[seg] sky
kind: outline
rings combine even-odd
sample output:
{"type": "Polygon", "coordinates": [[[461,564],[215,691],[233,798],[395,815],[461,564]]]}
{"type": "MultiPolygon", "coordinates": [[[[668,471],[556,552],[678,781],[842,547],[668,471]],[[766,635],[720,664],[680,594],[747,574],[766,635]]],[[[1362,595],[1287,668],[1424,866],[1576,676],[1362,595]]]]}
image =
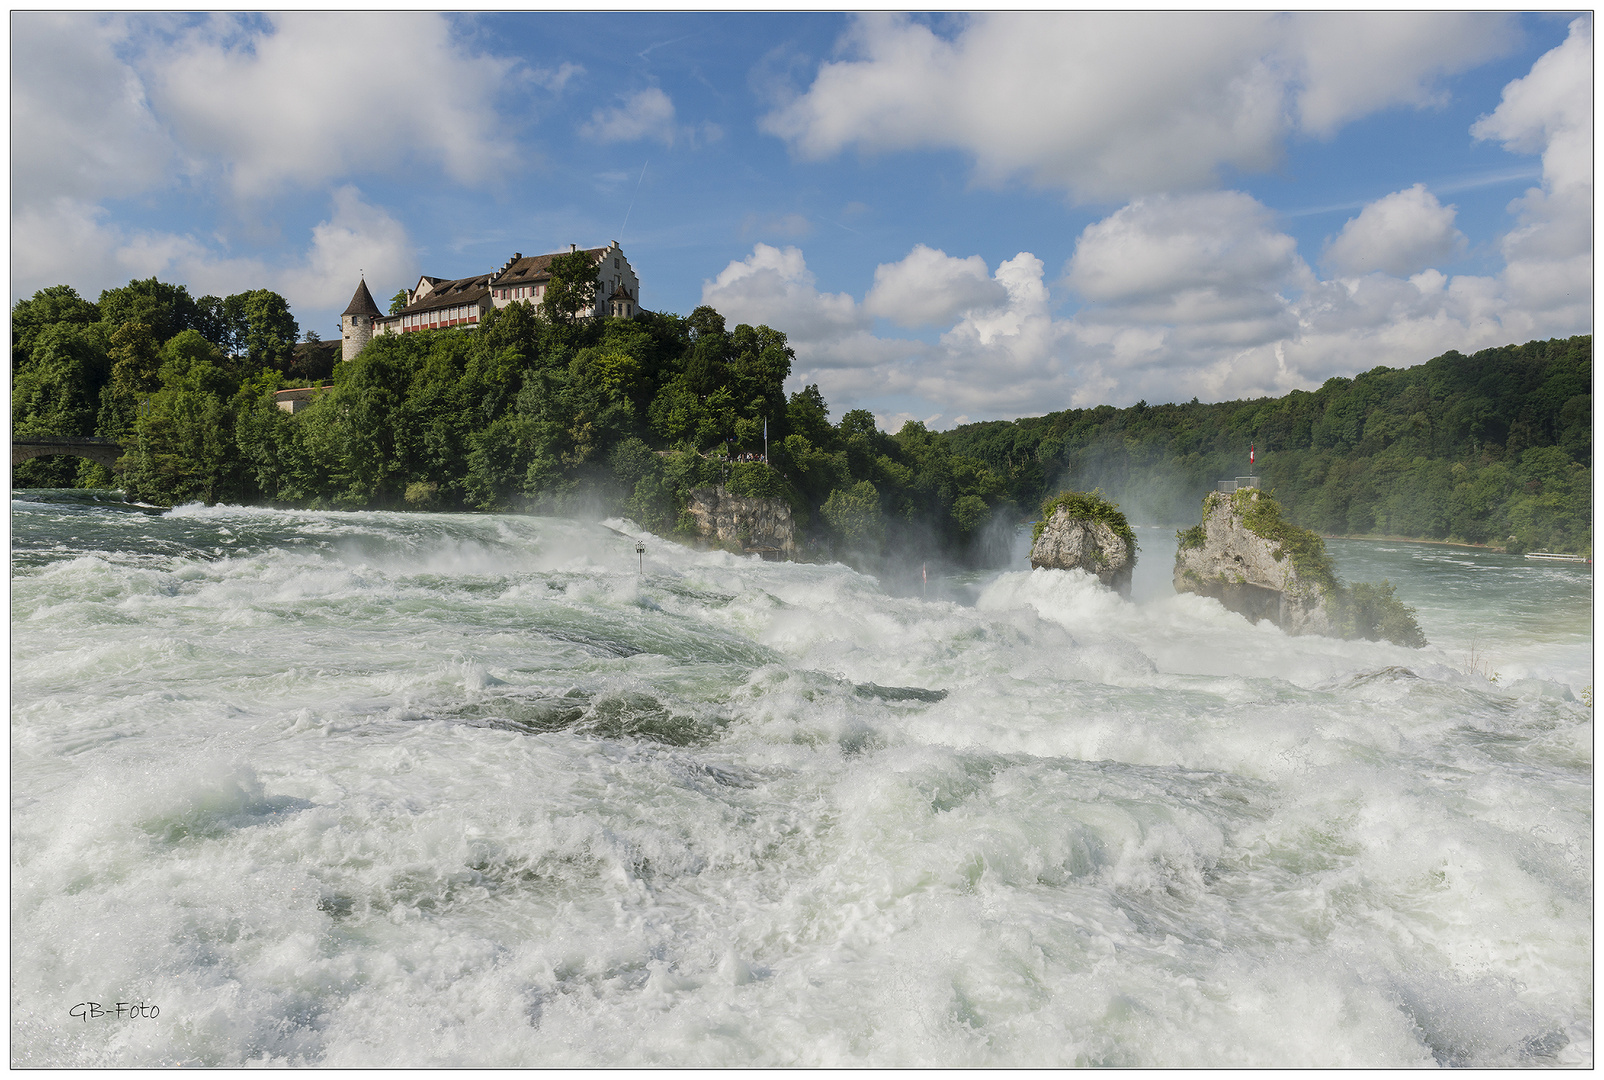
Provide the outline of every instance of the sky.
{"type": "Polygon", "coordinates": [[[489,272],[511,257],[619,241],[640,278],[643,307],[686,315],[698,305],[786,332],[797,356],[788,390],[817,383],[835,414],[868,407],[888,431],[913,418],[937,428],[1071,408],[1279,395],[1380,366],[1408,367],[1440,354],[1592,331],[1592,19],[1584,13],[1060,13],[896,14],[463,13],[110,14],[12,12],[11,300],[63,283],[87,296],[153,274],[201,297],[268,287],[284,294],[301,326],[331,339],[361,274],[381,303],[423,274],[451,278],[489,272]]]}

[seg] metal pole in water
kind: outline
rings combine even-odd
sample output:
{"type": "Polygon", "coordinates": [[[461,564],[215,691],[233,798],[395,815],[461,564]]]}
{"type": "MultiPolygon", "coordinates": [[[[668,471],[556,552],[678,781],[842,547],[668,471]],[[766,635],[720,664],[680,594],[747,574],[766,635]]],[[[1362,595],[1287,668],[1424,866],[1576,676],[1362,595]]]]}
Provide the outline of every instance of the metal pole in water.
{"type": "Polygon", "coordinates": [[[644,553],[646,549],[643,541],[637,541],[635,549],[639,559],[639,564],[638,573],[643,574],[643,567],[644,553]]]}

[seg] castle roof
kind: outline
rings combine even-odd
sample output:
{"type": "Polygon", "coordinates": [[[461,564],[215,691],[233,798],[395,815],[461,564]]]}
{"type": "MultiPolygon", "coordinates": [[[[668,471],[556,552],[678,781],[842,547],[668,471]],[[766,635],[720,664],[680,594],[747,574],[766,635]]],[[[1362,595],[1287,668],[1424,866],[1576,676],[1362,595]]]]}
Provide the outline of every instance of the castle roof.
{"type": "Polygon", "coordinates": [[[382,314],[373,299],[363,278],[347,307],[341,316],[360,315],[378,316],[382,314]]]}
{"type": "MultiPolygon", "coordinates": [[[[536,256],[518,256],[491,278],[491,283],[497,286],[508,285],[522,285],[547,282],[550,278],[550,264],[555,258],[572,252],[557,252],[536,256]]],[[[608,249],[604,248],[580,249],[595,262],[599,261],[608,249]]]]}
{"type": "Polygon", "coordinates": [[[397,315],[408,315],[463,304],[472,304],[488,295],[490,275],[478,275],[473,277],[451,280],[434,279],[435,283],[429,293],[403,308],[397,315]]]}

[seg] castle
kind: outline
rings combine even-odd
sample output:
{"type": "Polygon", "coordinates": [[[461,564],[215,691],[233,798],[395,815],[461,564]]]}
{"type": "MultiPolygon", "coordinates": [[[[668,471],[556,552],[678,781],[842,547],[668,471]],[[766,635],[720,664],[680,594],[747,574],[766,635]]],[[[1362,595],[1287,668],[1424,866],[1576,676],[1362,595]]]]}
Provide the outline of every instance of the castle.
{"type": "MultiPolygon", "coordinates": [[[[379,310],[363,279],[341,317],[342,360],[352,360],[378,334],[404,333],[447,327],[474,327],[491,310],[519,302],[539,304],[550,280],[549,265],[554,258],[580,250],[572,244],[568,251],[528,257],[516,252],[495,272],[460,279],[445,280],[425,275],[406,294],[406,306],[391,316],[379,310]]],[[[583,249],[594,261],[597,273],[594,305],[587,313],[594,317],[632,317],[640,313],[638,278],[615,240],[605,248],[583,249]]]]}

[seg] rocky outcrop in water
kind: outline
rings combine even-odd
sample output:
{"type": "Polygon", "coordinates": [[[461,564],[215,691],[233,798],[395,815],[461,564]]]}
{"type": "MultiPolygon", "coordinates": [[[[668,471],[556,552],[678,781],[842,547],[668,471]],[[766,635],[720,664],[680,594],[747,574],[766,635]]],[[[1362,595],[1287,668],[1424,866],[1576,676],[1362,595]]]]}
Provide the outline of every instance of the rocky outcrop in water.
{"type": "Polygon", "coordinates": [[[1032,568],[1080,569],[1097,576],[1103,584],[1128,597],[1137,553],[1134,535],[1117,507],[1094,493],[1070,492],[1048,501],[1042,508],[1042,517],[1034,538],[1030,556],[1032,568]]]}
{"type": "Polygon", "coordinates": [[[767,558],[783,559],[792,557],[797,553],[796,533],[791,506],[784,498],[730,495],[723,485],[692,489],[685,512],[692,520],[697,538],[720,546],[758,553],[767,558]]]}
{"type": "Polygon", "coordinates": [[[1339,588],[1325,555],[1323,542],[1313,533],[1284,522],[1274,501],[1255,488],[1230,493],[1212,492],[1204,499],[1202,524],[1180,533],[1174,572],[1175,590],[1213,597],[1251,620],[1270,619],[1291,634],[1332,634],[1334,630],[1330,605],[1339,588]]]}

